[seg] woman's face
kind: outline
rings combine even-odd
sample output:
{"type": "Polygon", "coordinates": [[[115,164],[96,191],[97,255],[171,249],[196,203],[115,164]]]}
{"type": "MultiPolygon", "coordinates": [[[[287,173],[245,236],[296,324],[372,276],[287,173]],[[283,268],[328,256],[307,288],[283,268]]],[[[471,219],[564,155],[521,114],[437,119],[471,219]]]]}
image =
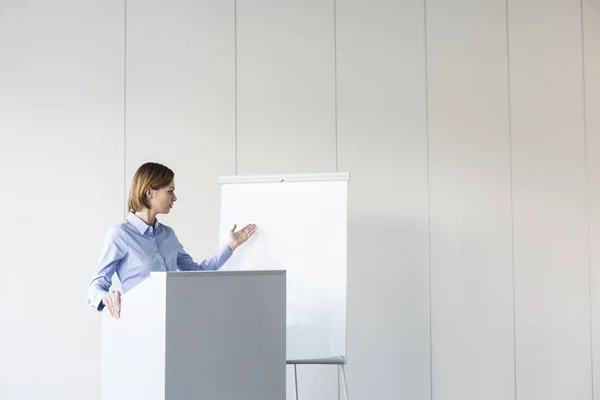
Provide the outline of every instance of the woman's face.
{"type": "Polygon", "coordinates": [[[151,194],[149,201],[151,206],[151,209],[157,213],[165,214],[169,213],[169,212],[177,198],[174,192],[175,188],[174,179],[170,184],[163,188],[159,189],[150,190],[151,194]]]}

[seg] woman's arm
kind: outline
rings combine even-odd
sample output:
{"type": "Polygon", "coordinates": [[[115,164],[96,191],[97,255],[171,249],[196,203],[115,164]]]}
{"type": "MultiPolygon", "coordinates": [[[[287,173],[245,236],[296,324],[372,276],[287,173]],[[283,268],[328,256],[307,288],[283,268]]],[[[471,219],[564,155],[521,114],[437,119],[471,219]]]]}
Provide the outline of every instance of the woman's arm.
{"type": "Polygon", "coordinates": [[[206,259],[199,263],[196,263],[190,255],[186,252],[173,231],[178,251],[177,256],[177,265],[179,269],[184,271],[199,270],[217,270],[222,267],[225,263],[232,255],[234,250],[245,242],[254,234],[256,227],[254,224],[249,224],[236,232],[235,230],[236,226],[235,223],[229,233],[228,245],[222,247],[210,258],[206,259]]]}
{"type": "Polygon", "coordinates": [[[223,246],[210,258],[202,260],[200,263],[195,262],[193,258],[185,251],[182,245],[176,237],[178,247],[177,254],[177,265],[179,270],[186,271],[209,270],[219,270],[231,256],[234,252],[227,246],[223,246]]]}
{"type": "Polygon", "coordinates": [[[102,248],[101,255],[87,292],[88,302],[89,305],[100,311],[105,307],[102,303],[102,299],[107,295],[111,285],[112,276],[115,272],[118,265],[125,256],[127,251],[127,245],[122,230],[116,226],[112,226],[106,233],[104,243],[102,248]]]}

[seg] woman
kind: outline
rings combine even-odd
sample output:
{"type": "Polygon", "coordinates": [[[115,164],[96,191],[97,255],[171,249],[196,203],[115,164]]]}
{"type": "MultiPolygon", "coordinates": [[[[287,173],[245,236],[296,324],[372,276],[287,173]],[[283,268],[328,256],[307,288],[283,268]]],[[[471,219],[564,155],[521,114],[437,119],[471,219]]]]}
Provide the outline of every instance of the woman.
{"type": "Polygon", "coordinates": [[[196,263],[184,249],[171,227],[161,224],[156,218],[156,214],[168,214],[177,198],[175,194],[174,174],[172,170],[161,164],[149,162],[139,167],[131,182],[128,199],[129,214],[122,223],[111,226],[106,235],[100,259],[88,290],[88,303],[101,312],[106,306],[113,317],[120,318],[120,301],[121,293],[116,290],[109,291],[113,274],[116,273],[124,293],[148,277],[151,271],[202,270],[217,270],[230,258],[234,250],[246,241],[255,232],[255,224],[250,224],[236,232],[236,225],[230,230],[228,244],[220,248],[212,258],[196,263]]]}

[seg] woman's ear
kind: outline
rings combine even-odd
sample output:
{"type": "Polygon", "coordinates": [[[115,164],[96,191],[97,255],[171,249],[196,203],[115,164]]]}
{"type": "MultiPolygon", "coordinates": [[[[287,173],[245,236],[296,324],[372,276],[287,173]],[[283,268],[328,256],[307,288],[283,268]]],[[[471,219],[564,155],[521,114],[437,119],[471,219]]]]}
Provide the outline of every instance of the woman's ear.
{"type": "Polygon", "coordinates": [[[153,191],[153,189],[152,188],[148,188],[146,192],[146,195],[148,199],[152,199],[153,191]]]}

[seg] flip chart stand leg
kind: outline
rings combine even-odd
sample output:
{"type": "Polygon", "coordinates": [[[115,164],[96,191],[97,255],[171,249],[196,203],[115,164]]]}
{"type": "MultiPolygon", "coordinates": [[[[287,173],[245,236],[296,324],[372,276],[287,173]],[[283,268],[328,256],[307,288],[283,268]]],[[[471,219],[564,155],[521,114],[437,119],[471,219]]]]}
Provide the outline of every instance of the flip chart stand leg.
{"type": "MultiPolygon", "coordinates": [[[[344,389],[344,398],[345,400],[349,400],[347,384],[345,369],[345,365],[344,364],[340,364],[338,367],[338,376],[339,378],[340,369],[342,374],[342,378],[344,389]]],[[[338,398],[339,396],[339,390],[338,392],[338,398]]],[[[338,389],[339,387],[339,382],[338,384],[338,389]]]]}
{"type": "MultiPolygon", "coordinates": [[[[338,400],[340,400],[340,376],[343,383],[344,391],[344,399],[349,400],[348,389],[346,377],[345,366],[344,364],[338,364],[337,374],[338,376],[338,380],[337,384],[338,388],[338,400]]],[[[295,400],[299,400],[298,393],[298,387],[297,368],[297,364],[293,364],[294,368],[294,380],[295,400]]]]}
{"type": "Polygon", "coordinates": [[[341,391],[340,382],[341,381],[340,376],[340,368],[338,365],[337,372],[337,400],[339,400],[341,399],[340,395],[341,391]]]}
{"type": "Polygon", "coordinates": [[[294,381],[295,395],[295,399],[298,400],[298,387],[297,370],[297,364],[294,364],[294,381]]]}

